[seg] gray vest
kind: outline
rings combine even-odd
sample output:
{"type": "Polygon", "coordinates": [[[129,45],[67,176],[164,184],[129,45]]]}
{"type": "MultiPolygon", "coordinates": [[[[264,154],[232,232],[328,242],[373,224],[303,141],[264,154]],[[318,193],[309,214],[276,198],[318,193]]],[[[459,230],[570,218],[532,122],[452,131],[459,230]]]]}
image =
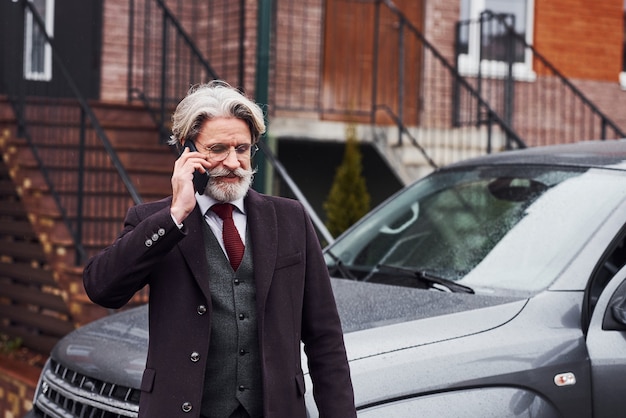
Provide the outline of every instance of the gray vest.
{"type": "Polygon", "coordinates": [[[211,418],[227,418],[241,404],[252,418],[262,416],[263,397],[256,309],[256,290],[253,278],[253,269],[251,253],[246,245],[243,259],[237,271],[233,272],[226,256],[208,225],[204,223],[204,232],[209,272],[209,281],[212,303],[211,332],[201,411],[201,415],[211,418]]]}

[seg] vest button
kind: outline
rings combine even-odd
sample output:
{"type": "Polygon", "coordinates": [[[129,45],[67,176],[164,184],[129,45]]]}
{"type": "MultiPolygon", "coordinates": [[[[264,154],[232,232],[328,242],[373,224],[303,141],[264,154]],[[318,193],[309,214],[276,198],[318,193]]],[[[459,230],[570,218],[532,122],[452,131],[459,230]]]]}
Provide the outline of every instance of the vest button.
{"type": "Polygon", "coordinates": [[[244,320],[245,319],[245,315],[242,313],[241,312],[238,316],[238,317],[240,320],[244,320]]]}
{"type": "Polygon", "coordinates": [[[197,363],[200,359],[200,354],[197,352],[192,352],[190,356],[190,360],[195,363],[196,361],[197,363]]]}
{"type": "Polygon", "coordinates": [[[191,411],[192,409],[192,404],[189,402],[184,402],[181,407],[183,412],[187,413],[191,411]]]}
{"type": "Polygon", "coordinates": [[[198,315],[204,315],[207,311],[207,307],[204,305],[200,305],[197,307],[197,311],[198,315]]]}
{"type": "Polygon", "coordinates": [[[238,389],[241,393],[242,392],[245,390],[245,387],[242,385],[239,385],[238,389]]]}
{"type": "Polygon", "coordinates": [[[239,285],[240,284],[240,280],[238,279],[234,279],[234,283],[235,285],[239,285]]]}
{"type": "Polygon", "coordinates": [[[240,349],[239,354],[242,356],[246,354],[246,350],[244,349],[240,349]]]}

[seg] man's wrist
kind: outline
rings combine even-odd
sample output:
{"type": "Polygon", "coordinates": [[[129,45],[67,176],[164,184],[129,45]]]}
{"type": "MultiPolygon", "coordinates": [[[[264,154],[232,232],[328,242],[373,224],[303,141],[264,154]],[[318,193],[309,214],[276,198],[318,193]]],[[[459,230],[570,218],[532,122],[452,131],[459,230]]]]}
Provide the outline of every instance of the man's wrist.
{"type": "Polygon", "coordinates": [[[177,229],[182,229],[183,225],[183,224],[178,222],[178,221],[173,213],[170,213],[171,217],[173,221],[176,225],[179,228],[177,229]]]}

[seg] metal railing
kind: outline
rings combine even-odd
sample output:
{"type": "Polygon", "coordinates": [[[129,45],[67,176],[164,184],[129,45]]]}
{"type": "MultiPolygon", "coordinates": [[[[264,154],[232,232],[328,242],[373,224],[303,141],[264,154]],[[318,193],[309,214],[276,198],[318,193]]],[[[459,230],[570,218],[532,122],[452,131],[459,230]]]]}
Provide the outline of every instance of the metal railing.
{"type": "MultiPolygon", "coordinates": [[[[362,55],[348,54],[336,54],[324,64],[324,48],[333,48],[333,41],[322,42],[311,27],[295,28],[304,32],[289,42],[275,41],[282,45],[273,58],[272,107],[284,117],[309,113],[333,120],[349,119],[369,123],[376,131],[375,138],[386,148],[401,147],[409,143],[421,157],[423,164],[433,167],[461,159],[498,150],[525,147],[523,139],[490,104],[475,87],[459,74],[455,65],[428,40],[416,25],[390,0],[353,1],[337,0],[334,5],[344,3],[354,16],[364,16],[362,26],[368,29],[358,36],[358,44],[352,45],[352,49],[364,51],[362,55]],[[361,87],[354,96],[336,98],[339,92],[328,93],[329,88],[319,71],[323,65],[325,72],[331,74],[353,70],[346,82],[359,80],[361,87]],[[474,114],[479,111],[484,117],[471,124],[460,125],[456,122],[457,114],[474,114]],[[354,60],[364,62],[362,66],[355,65],[354,60]],[[303,61],[310,62],[310,66],[301,65],[303,61]]],[[[287,2],[279,2],[277,7],[282,16],[291,15],[290,7],[299,8],[287,2]]],[[[281,21],[281,33],[289,32],[290,20],[281,21]]],[[[320,26],[326,25],[326,32],[331,22],[319,20],[320,26]]]]}
{"type": "MultiPolygon", "coordinates": [[[[626,136],[623,130],[618,126],[591,101],[544,56],[526,41],[524,34],[515,33],[515,15],[504,13],[497,13],[487,10],[482,13],[478,19],[459,21],[456,26],[456,36],[455,51],[457,67],[476,90],[524,140],[529,145],[543,145],[592,139],[614,139],[626,136]]],[[[457,95],[455,99],[455,122],[460,125],[467,123],[475,123],[482,118],[481,112],[468,113],[463,111],[461,98],[457,95]]]]}
{"type": "MultiPolygon", "coordinates": [[[[95,114],[74,81],[63,59],[59,54],[54,41],[46,31],[45,23],[32,2],[21,0],[22,12],[32,14],[34,24],[50,46],[54,65],[55,83],[34,83],[24,79],[21,59],[14,60],[15,69],[3,72],[4,76],[1,81],[16,115],[19,135],[26,139],[49,191],[56,205],[61,218],[70,232],[76,251],[76,265],[84,263],[87,253],[83,236],[110,236],[111,241],[115,238],[106,224],[106,218],[119,224],[119,216],[124,214],[129,205],[141,202],[141,198],[95,114]],[[89,213],[92,219],[85,219],[84,212],[89,213]],[[111,199],[98,199],[104,196],[111,199]]],[[[5,45],[14,49],[12,56],[23,57],[23,41],[20,33],[15,33],[15,39],[5,41],[5,45]]]]}
{"type": "MultiPolygon", "coordinates": [[[[150,112],[160,130],[161,142],[165,143],[169,135],[169,116],[171,111],[191,85],[219,78],[217,72],[205,57],[197,44],[201,39],[208,41],[210,33],[207,29],[194,26],[188,33],[168,5],[174,8],[179,16],[193,15],[198,17],[207,12],[207,19],[212,12],[219,13],[219,18],[229,21],[227,13],[234,11],[227,8],[215,11],[210,7],[202,7],[202,2],[192,1],[171,0],[167,3],[162,0],[131,0],[129,6],[128,92],[128,102],[139,100],[150,112]]],[[[243,53],[243,39],[236,38],[236,57],[243,53]]],[[[241,61],[236,59],[234,64],[241,75],[243,70],[241,61]]],[[[235,14],[243,14],[244,8],[240,4],[240,10],[236,10],[235,14]]],[[[196,23],[200,19],[185,19],[196,23]]],[[[235,30],[239,37],[241,31],[235,30]]],[[[242,2],[231,2],[237,4],[242,2]]]]}
{"type": "MultiPolygon", "coordinates": [[[[524,140],[510,125],[508,121],[487,102],[479,90],[469,83],[435,46],[427,40],[423,34],[395,5],[392,0],[384,0],[377,2],[382,14],[389,13],[398,20],[397,30],[398,68],[399,72],[397,86],[399,100],[396,107],[397,113],[394,118],[399,131],[398,144],[402,143],[402,134],[408,137],[414,146],[430,151],[430,160],[437,158],[443,147],[449,155],[457,150],[456,155],[445,157],[439,156],[439,161],[448,162],[475,155],[477,149],[485,153],[507,149],[522,148],[526,147],[524,140]],[[421,106],[419,110],[418,129],[412,129],[403,117],[402,97],[412,90],[415,91],[421,106]],[[423,61],[424,82],[419,81],[413,85],[407,85],[406,62],[412,60],[423,61]],[[483,117],[464,127],[457,125],[454,110],[464,113],[480,113],[483,117]],[[408,53],[408,47],[411,43],[419,45],[422,55],[417,57],[408,53]],[[454,98],[463,97],[461,109],[457,108],[458,103],[454,98]]],[[[374,110],[386,107],[377,104],[374,110]]],[[[436,168],[435,164],[429,161],[430,165],[436,168]]]]}

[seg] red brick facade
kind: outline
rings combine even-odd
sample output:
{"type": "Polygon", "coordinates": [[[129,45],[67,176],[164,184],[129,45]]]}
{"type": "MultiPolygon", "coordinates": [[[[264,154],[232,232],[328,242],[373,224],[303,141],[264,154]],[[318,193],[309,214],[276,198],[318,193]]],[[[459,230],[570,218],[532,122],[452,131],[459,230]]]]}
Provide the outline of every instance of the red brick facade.
{"type": "MultiPolygon", "coordinates": [[[[600,0],[590,3],[583,0],[534,0],[534,46],[588,96],[597,101],[598,106],[622,126],[626,126],[626,115],[614,110],[623,106],[609,106],[626,102],[618,83],[622,62],[623,26],[623,4],[621,0],[600,0]]],[[[268,110],[275,115],[286,114],[280,109],[293,108],[311,109],[318,103],[322,79],[323,50],[319,47],[324,44],[323,23],[326,0],[306,0],[302,2],[276,2],[277,19],[274,26],[272,52],[274,58],[270,80],[271,86],[274,90],[273,108],[268,110]],[[290,92],[293,96],[294,86],[298,86],[299,97],[286,97],[290,92]],[[291,61],[287,65],[285,59],[288,55],[291,61]],[[293,64],[302,66],[294,71],[293,64]],[[295,50],[292,45],[298,45],[301,50],[295,50]]],[[[127,97],[128,45],[128,24],[129,2],[120,0],[106,0],[104,4],[101,97],[105,102],[125,102],[127,97]]],[[[449,61],[454,62],[454,30],[460,14],[460,1],[424,0],[424,26],[425,38],[449,61]]],[[[256,12],[257,1],[247,0],[245,18],[245,88],[253,94],[256,57],[257,20],[256,12]]],[[[200,49],[212,57],[212,63],[220,75],[226,73],[233,54],[223,47],[225,41],[212,33],[212,37],[200,35],[196,41],[200,49]]],[[[183,10],[174,10],[184,27],[193,27],[197,31],[207,30],[211,18],[209,9],[183,10]]],[[[292,110],[287,115],[320,118],[320,114],[292,110]]],[[[426,86],[436,82],[437,75],[423,71],[426,86]]],[[[229,7],[226,1],[222,7],[229,7]]],[[[428,61],[423,66],[428,69],[428,61]]]]}
{"type": "Polygon", "coordinates": [[[126,101],[127,95],[126,89],[127,84],[128,60],[128,30],[129,2],[121,0],[104,0],[103,21],[101,87],[101,100],[107,102],[122,102],[126,101]]]}
{"type": "Polygon", "coordinates": [[[616,83],[621,70],[622,58],[624,8],[622,0],[598,0],[591,2],[584,0],[535,0],[534,37],[535,47],[545,56],[568,78],[604,81],[616,83]]]}
{"type": "MultiPolygon", "coordinates": [[[[105,0],[103,8],[102,74],[101,81],[101,100],[105,102],[126,102],[127,98],[129,31],[130,2],[126,0],[105,0]]],[[[218,74],[223,74],[228,71],[237,54],[233,52],[240,46],[220,37],[220,31],[213,31],[209,37],[208,32],[210,23],[220,28],[226,27],[228,22],[215,22],[211,12],[218,9],[221,13],[226,9],[240,3],[224,0],[221,5],[216,1],[212,2],[212,8],[191,8],[194,2],[183,3],[183,7],[174,8],[171,10],[188,33],[200,34],[193,38],[201,52],[213,58],[211,63],[218,74]]],[[[246,34],[244,61],[246,62],[243,85],[250,94],[254,88],[254,75],[256,59],[257,2],[253,0],[246,0],[245,26],[246,34]]],[[[140,64],[135,64],[135,71],[144,71],[140,64]]],[[[238,19],[238,13],[226,14],[234,19],[238,19]]],[[[144,12],[138,5],[134,13],[138,14],[144,12]]],[[[143,28],[135,28],[139,33],[143,28]]],[[[200,82],[207,80],[196,80],[200,82]]]]}

